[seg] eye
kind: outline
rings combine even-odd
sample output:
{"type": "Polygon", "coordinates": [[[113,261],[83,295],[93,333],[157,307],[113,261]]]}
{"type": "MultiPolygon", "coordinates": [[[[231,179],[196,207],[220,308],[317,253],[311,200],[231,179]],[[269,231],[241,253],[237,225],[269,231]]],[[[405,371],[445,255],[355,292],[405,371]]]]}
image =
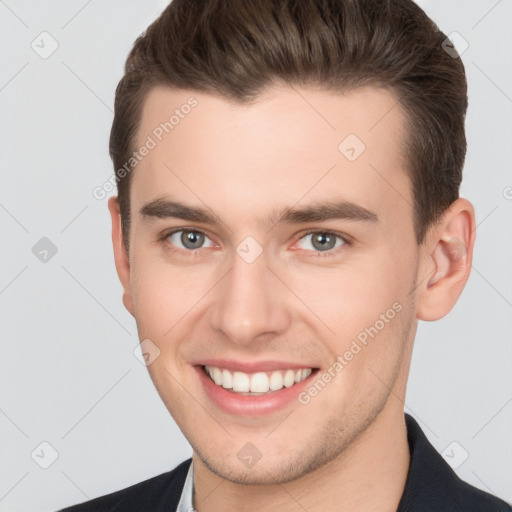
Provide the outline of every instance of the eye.
{"type": "Polygon", "coordinates": [[[162,238],[175,246],[180,250],[191,251],[202,248],[206,240],[210,240],[210,244],[205,247],[212,247],[213,243],[205,233],[196,229],[180,229],[167,234],[162,238]]]}
{"type": "Polygon", "coordinates": [[[338,252],[333,250],[338,248],[348,243],[343,237],[334,233],[326,231],[320,231],[310,231],[299,240],[299,246],[301,241],[305,241],[300,248],[307,250],[312,250],[318,253],[317,256],[329,256],[338,252]],[[319,254],[321,253],[327,253],[325,254],[319,254]]]}

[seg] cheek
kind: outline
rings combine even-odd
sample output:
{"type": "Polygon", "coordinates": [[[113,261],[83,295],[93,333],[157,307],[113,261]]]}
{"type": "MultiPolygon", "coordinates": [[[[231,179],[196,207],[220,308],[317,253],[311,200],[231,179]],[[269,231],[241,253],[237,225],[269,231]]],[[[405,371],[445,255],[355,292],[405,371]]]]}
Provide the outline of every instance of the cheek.
{"type": "Polygon", "coordinates": [[[174,322],[180,302],[179,297],[183,294],[182,285],[176,272],[169,266],[160,265],[143,257],[133,257],[132,264],[132,289],[132,293],[135,317],[139,331],[139,335],[144,337],[161,336],[170,329],[174,322]]]}
{"type": "Polygon", "coordinates": [[[372,325],[396,303],[403,305],[410,289],[413,273],[410,261],[405,263],[403,258],[397,258],[392,251],[383,251],[377,252],[340,263],[338,267],[312,267],[306,271],[299,269],[288,271],[290,286],[314,314],[332,331],[342,339],[350,338],[366,327],[372,325]]]}
{"type": "Polygon", "coordinates": [[[150,338],[154,336],[162,338],[171,330],[174,336],[185,325],[196,318],[201,310],[201,300],[213,286],[218,275],[212,266],[202,265],[181,265],[167,261],[164,256],[153,254],[142,249],[135,253],[132,259],[132,274],[131,278],[134,312],[140,334],[150,338]]]}
{"type": "Polygon", "coordinates": [[[342,360],[343,367],[334,387],[343,395],[349,390],[352,396],[360,396],[359,390],[364,390],[369,400],[376,400],[383,391],[378,376],[386,383],[392,384],[392,376],[404,352],[404,327],[408,321],[410,298],[408,294],[412,277],[412,267],[409,260],[405,269],[402,257],[397,258],[391,249],[352,261],[335,269],[317,271],[317,275],[309,273],[307,281],[309,288],[300,288],[300,279],[296,277],[294,287],[314,314],[318,334],[328,348],[333,360],[339,356],[342,360]],[[377,394],[370,399],[371,390],[377,394]]]}

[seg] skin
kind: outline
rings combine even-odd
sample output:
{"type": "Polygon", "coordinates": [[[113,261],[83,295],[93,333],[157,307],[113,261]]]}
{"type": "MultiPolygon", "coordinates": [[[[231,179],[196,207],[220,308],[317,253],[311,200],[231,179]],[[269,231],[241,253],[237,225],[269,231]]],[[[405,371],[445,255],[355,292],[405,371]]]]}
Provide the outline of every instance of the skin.
{"type": "Polygon", "coordinates": [[[139,143],[192,95],[199,105],[139,163],[133,173],[130,198],[132,209],[129,258],[124,249],[117,198],[109,199],[115,260],[126,308],[135,317],[140,339],[149,339],[158,346],[161,355],[147,367],[158,393],[194,450],[194,505],[199,512],[234,510],[280,510],[396,511],[404,487],[410,459],[404,417],[404,399],[417,320],[435,321],[448,313],[457,301],[470,273],[475,229],[474,209],[466,199],[457,199],[432,228],[421,246],[416,245],[413,228],[413,197],[402,151],[404,114],[389,90],[367,87],[343,94],[279,85],[265,91],[254,104],[243,106],[209,94],[155,87],[146,98],[139,134],[139,143]],[[245,361],[285,360],[327,370],[365,327],[370,327],[397,301],[402,309],[306,406],[295,401],[279,412],[250,418],[220,411],[207,397],[192,365],[201,358],[220,357],[245,361]],[[267,222],[270,212],[331,200],[347,200],[377,214],[378,222],[341,219],[293,224],[267,222]],[[144,218],[139,211],[146,203],[164,197],[192,206],[207,207],[221,219],[220,223],[189,222],[176,218],[144,218]],[[202,246],[194,252],[180,243],[181,232],[171,238],[161,236],[176,228],[202,229],[207,235],[202,246]],[[356,134],[367,149],[352,163],[337,148],[349,133],[356,134]],[[236,247],[249,235],[264,249],[261,255],[250,265],[236,253],[236,247]],[[346,237],[347,243],[340,238],[336,247],[323,252],[306,232],[313,229],[346,237]],[[236,454],[248,441],[254,444],[263,456],[251,469],[242,464],[236,454]]]}

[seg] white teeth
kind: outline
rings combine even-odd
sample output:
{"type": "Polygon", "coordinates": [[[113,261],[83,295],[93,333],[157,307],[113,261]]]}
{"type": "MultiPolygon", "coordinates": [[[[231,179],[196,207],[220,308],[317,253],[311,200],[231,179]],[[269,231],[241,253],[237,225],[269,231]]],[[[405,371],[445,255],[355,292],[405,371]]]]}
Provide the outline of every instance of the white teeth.
{"type": "Polygon", "coordinates": [[[312,372],[312,369],[308,368],[309,369],[302,369],[302,373],[301,380],[303,380],[309,376],[312,372]]]}
{"type": "Polygon", "coordinates": [[[233,391],[238,392],[249,392],[249,377],[247,374],[240,372],[233,372],[233,391]]]}
{"type": "Polygon", "coordinates": [[[253,374],[250,380],[250,392],[259,392],[266,393],[269,389],[269,379],[266,373],[261,372],[253,374]]]}
{"type": "Polygon", "coordinates": [[[221,385],[222,381],[222,373],[220,369],[215,367],[213,369],[213,379],[214,381],[217,385],[221,385]]]}
{"type": "Polygon", "coordinates": [[[276,372],[272,372],[270,379],[270,390],[274,391],[277,390],[281,389],[283,386],[283,380],[281,372],[275,371],[276,372]]]}
{"type": "Polygon", "coordinates": [[[233,387],[233,378],[231,372],[223,368],[222,373],[222,386],[227,389],[229,389],[233,387]]]}
{"type": "Polygon", "coordinates": [[[281,390],[284,387],[288,388],[308,377],[312,372],[312,368],[307,368],[296,370],[281,370],[270,372],[259,372],[252,374],[237,371],[233,372],[229,370],[216,367],[205,366],[205,370],[214,382],[218,385],[235,392],[247,394],[264,394],[273,391],[281,390]]]}
{"type": "Polygon", "coordinates": [[[292,370],[287,370],[287,371],[284,377],[283,382],[285,387],[291,387],[295,382],[295,372],[292,370]]]}

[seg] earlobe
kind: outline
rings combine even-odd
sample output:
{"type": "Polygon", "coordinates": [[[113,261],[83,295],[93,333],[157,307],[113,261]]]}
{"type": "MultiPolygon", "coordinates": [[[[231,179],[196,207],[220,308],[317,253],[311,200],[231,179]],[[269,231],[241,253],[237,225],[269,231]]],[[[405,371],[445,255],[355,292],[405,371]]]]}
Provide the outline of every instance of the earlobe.
{"type": "Polygon", "coordinates": [[[123,303],[126,309],[134,316],[131,290],[130,267],[129,259],[125,247],[122,229],[120,212],[117,197],[109,197],[108,206],[112,222],[112,239],[115,263],[118,276],[123,287],[123,303]]]}
{"type": "Polygon", "coordinates": [[[420,285],[417,303],[417,319],[428,321],[438,320],[450,312],[461,294],[470,274],[475,236],[475,222],[474,209],[470,202],[464,199],[457,199],[446,211],[441,221],[433,227],[429,235],[422,268],[429,269],[429,278],[420,285]]]}

